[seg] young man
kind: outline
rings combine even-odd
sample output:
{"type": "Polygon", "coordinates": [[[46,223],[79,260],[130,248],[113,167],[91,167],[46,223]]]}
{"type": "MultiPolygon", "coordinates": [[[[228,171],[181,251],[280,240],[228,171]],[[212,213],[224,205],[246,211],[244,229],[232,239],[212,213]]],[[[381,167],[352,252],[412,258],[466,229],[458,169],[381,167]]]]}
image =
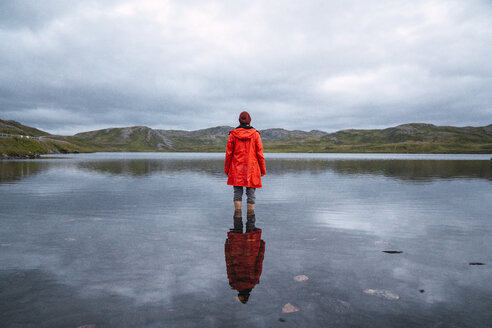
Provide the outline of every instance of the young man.
{"type": "Polygon", "coordinates": [[[247,230],[254,228],[255,218],[254,210],[255,204],[255,194],[256,188],[262,188],[261,177],[266,174],[265,162],[263,154],[263,148],[260,136],[260,132],[254,129],[250,124],[251,118],[248,112],[244,111],[239,114],[239,121],[240,125],[235,129],[230,131],[227,146],[225,162],[225,172],[228,176],[227,184],[234,186],[234,204],[235,208],[234,219],[234,223],[235,229],[240,227],[242,231],[242,217],[241,213],[242,201],[243,187],[246,187],[247,203],[247,230]]]}

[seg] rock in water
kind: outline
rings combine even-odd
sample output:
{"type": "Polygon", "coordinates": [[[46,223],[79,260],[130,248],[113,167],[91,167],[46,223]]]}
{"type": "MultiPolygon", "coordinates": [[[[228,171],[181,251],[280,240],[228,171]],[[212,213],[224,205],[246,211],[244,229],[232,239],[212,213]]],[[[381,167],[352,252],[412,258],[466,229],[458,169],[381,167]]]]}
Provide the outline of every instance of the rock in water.
{"type": "Polygon", "coordinates": [[[391,300],[395,300],[399,299],[399,296],[388,291],[384,290],[377,290],[371,289],[368,289],[364,290],[364,293],[371,295],[377,296],[383,298],[391,300]]]}
{"type": "Polygon", "coordinates": [[[300,310],[298,308],[289,303],[287,303],[287,305],[286,303],[282,309],[283,314],[284,313],[288,313],[297,312],[300,310]]]}
{"type": "Polygon", "coordinates": [[[306,275],[299,275],[297,276],[296,277],[295,275],[294,280],[300,282],[305,281],[309,279],[306,275]]]}

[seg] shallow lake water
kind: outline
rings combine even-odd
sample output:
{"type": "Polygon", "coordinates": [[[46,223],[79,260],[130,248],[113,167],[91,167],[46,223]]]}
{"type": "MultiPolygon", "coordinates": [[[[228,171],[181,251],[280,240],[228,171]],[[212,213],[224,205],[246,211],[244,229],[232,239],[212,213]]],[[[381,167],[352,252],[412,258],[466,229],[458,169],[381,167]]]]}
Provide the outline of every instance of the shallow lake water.
{"type": "Polygon", "coordinates": [[[0,161],[0,314],[2,327],[378,327],[490,327],[492,319],[492,169],[488,155],[281,154],[266,154],[267,174],[263,179],[263,188],[257,190],[256,225],[262,231],[243,234],[229,232],[233,225],[232,187],[226,185],[222,154],[154,153],[96,153],[58,156],[31,161],[0,161]],[[246,304],[238,300],[239,288],[250,288],[246,304]]]}

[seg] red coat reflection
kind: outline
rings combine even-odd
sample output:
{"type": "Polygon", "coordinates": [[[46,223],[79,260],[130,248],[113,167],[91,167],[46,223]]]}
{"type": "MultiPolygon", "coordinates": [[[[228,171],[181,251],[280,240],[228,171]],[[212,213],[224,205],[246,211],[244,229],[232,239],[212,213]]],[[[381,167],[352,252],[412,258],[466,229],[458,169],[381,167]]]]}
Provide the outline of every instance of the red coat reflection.
{"type": "Polygon", "coordinates": [[[261,238],[261,228],[254,231],[243,233],[228,232],[228,238],[225,243],[225,255],[227,271],[230,286],[239,292],[239,300],[245,304],[248,300],[250,291],[258,284],[262,271],[262,264],[264,257],[265,247],[265,243],[261,238]]]}

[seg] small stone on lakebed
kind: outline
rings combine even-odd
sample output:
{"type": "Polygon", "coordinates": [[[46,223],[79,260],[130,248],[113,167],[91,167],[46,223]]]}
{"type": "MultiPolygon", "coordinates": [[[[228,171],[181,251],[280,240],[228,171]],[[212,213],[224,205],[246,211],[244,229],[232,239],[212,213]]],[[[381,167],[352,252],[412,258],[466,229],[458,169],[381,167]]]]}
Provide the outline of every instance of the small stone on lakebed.
{"type": "Polygon", "coordinates": [[[292,303],[287,303],[287,305],[286,303],[282,309],[283,314],[284,313],[288,313],[297,312],[299,311],[299,309],[291,304],[292,303]]]}
{"type": "Polygon", "coordinates": [[[300,282],[305,281],[309,279],[306,275],[299,275],[297,276],[296,277],[295,275],[294,280],[300,282]]]}

